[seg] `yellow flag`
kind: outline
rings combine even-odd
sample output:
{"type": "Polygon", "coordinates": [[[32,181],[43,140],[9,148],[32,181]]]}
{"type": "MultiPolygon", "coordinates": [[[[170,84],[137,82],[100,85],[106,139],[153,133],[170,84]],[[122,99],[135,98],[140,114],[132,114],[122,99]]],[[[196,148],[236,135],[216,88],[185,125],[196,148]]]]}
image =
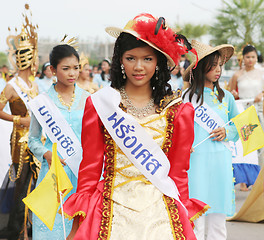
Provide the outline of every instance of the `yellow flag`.
{"type": "Polygon", "coordinates": [[[28,207],[31,211],[37,215],[50,230],[52,231],[57,211],[60,204],[60,197],[59,192],[62,192],[64,197],[71,191],[73,187],[67,175],[62,166],[57,153],[57,143],[54,143],[52,149],[52,161],[51,166],[45,177],[41,182],[27,197],[22,200],[28,207]]]}
{"type": "Polygon", "coordinates": [[[248,108],[244,111],[232,119],[236,127],[243,146],[243,156],[244,156],[254,151],[263,147],[264,147],[264,133],[258,118],[256,110],[254,106],[252,104],[252,106],[248,108]]]}

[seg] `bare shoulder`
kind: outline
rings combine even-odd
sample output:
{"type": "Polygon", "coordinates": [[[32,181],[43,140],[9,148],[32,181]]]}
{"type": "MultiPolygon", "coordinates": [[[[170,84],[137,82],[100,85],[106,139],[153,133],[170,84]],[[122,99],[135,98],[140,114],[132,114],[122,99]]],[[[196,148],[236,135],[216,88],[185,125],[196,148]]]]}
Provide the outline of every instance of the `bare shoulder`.
{"type": "Polygon", "coordinates": [[[236,80],[243,74],[244,71],[245,70],[241,69],[236,72],[234,74],[232,78],[236,80]]]}
{"type": "Polygon", "coordinates": [[[15,90],[12,85],[7,83],[5,87],[1,93],[1,98],[2,96],[5,100],[6,98],[6,101],[9,101],[14,98],[18,97],[18,96],[15,90]]]}

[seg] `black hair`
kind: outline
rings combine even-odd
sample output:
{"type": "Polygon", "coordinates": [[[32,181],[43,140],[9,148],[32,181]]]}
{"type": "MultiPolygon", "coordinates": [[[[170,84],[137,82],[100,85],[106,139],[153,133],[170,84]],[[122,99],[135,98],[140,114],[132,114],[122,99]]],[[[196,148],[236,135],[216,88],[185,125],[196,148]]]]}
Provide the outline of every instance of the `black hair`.
{"type": "MultiPolygon", "coordinates": [[[[106,81],[105,73],[106,74],[103,70],[101,73],[102,74],[100,74],[103,81],[106,81]]],[[[108,64],[111,68],[111,64],[109,60],[105,59],[101,62],[101,66],[100,64],[101,67],[103,62],[109,63],[108,64]]]]}
{"type": "Polygon", "coordinates": [[[41,74],[39,78],[39,79],[43,79],[45,75],[44,71],[46,70],[49,65],[50,67],[50,63],[48,62],[47,62],[43,64],[41,74]]]}
{"type": "Polygon", "coordinates": [[[258,55],[257,51],[255,47],[251,45],[248,45],[244,47],[242,53],[243,56],[250,52],[254,52],[253,51],[258,55]]]}
{"type": "MultiPolygon", "coordinates": [[[[213,67],[213,63],[220,58],[221,58],[219,51],[215,51],[198,62],[198,64],[196,68],[192,70],[192,80],[190,86],[186,92],[184,93],[183,98],[184,98],[187,92],[191,92],[189,94],[189,99],[190,103],[194,94],[197,94],[197,103],[201,100],[200,105],[202,105],[204,100],[204,95],[203,97],[204,89],[205,75],[210,71],[211,71],[213,67]]],[[[219,80],[215,81],[217,82],[213,82],[214,88],[215,86],[218,92],[217,99],[221,102],[223,101],[222,100],[225,95],[224,91],[221,88],[219,84],[219,80]]]]}
{"type": "Polygon", "coordinates": [[[79,63],[79,55],[75,49],[71,46],[66,44],[61,44],[63,45],[58,45],[53,48],[49,56],[50,61],[50,65],[51,65],[56,69],[58,64],[59,64],[61,60],[67,57],[75,56],[78,60],[79,63]]]}
{"type": "Polygon", "coordinates": [[[258,63],[263,63],[263,57],[261,53],[261,52],[258,51],[258,57],[257,55],[258,60],[258,63]]]}
{"type": "MultiPolygon", "coordinates": [[[[125,85],[126,79],[124,80],[122,76],[120,60],[125,52],[135,48],[149,46],[148,44],[127,33],[121,33],[117,39],[115,43],[111,69],[110,74],[111,86],[114,88],[119,89],[125,85]]],[[[169,69],[167,65],[167,59],[164,54],[154,49],[158,60],[157,64],[159,68],[158,73],[158,80],[156,80],[156,73],[152,77],[150,83],[153,90],[152,92],[152,96],[156,105],[159,105],[161,99],[162,99],[167,95],[173,95],[170,84],[167,84],[171,77],[169,69]]]]}

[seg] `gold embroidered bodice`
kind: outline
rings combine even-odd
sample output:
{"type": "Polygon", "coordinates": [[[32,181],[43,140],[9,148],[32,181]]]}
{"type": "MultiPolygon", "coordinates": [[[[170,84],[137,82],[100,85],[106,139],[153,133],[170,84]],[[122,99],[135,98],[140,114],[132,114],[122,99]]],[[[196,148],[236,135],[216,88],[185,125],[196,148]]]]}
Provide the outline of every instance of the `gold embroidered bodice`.
{"type": "Polygon", "coordinates": [[[18,98],[11,99],[9,102],[10,108],[12,115],[18,115],[22,117],[26,117],[28,114],[27,108],[26,107],[24,103],[20,97],[16,97],[18,98]]]}
{"type": "MultiPolygon", "coordinates": [[[[130,161],[121,150],[118,146],[115,146],[116,150],[115,172],[114,185],[114,189],[112,199],[116,202],[131,209],[135,210],[140,211],[145,208],[157,201],[162,197],[162,193],[153,185],[148,181],[145,177],[130,161]]],[[[167,124],[166,115],[166,111],[164,111],[160,114],[154,114],[149,116],[142,119],[137,119],[138,123],[142,126],[149,135],[152,136],[156,143],[161,147],[165,139],[165,129],[167,124]]]]}

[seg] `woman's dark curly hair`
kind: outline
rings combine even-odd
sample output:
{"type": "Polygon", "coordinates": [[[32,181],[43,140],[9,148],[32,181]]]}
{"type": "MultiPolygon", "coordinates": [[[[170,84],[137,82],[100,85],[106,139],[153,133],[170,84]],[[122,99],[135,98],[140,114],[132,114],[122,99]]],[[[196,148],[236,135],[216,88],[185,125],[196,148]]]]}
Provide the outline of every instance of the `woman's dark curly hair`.
{"type": "MultiPolygon", "coordinates": [[[[121,33],[117,39],[115,43],[114,51],[113,55],[111,68],[110,73],[111,87],[116,88],[114,89],[119,89],[125,85],[127,79],[123,79],[121,69],[121,59],[124,53],[127,51],[135,48],[149,46],[148,44],[127,33],[121,33]]],[[[162,99],[167,95],[173,95],[170,84],[167,84],[171,77],[170,72],[167,63],[167,59],[164,54],[156,50],[154,51],[157,56],[157,64],[159,68],[158,73],[158,80],[156,80],[156,72],[152,77],[150,83],[153,90],[152,92],[152,96],[156,105],[159,105],[161,99],[162,99]]]]}
{"type": "MultiPolygon", "coordinates": [[[[197,94],[197,104],[200,100],[200,105],[202,105],[204,100],[204,91],[205,75],[210,71],[213,69],[214,62],[219,60],[217,59],[221,58],[221,56],[219,52],[215,51],[198,62],[198,64],[196,68],[192,70],[193,75],[190,87],[188,89],[184,94],[183,97],[184,98],[188,91],[189,92],[189,99],[190,103],[194,94],[197,94]]],[[[214,87],[216,87],[218,94],[217,99],[221,102],[223,101],[222,100],[225,95],[224,91],[221,88],[219,84],[219,80],[215,81],[217,82],[213,82],[214,87]]]]}

